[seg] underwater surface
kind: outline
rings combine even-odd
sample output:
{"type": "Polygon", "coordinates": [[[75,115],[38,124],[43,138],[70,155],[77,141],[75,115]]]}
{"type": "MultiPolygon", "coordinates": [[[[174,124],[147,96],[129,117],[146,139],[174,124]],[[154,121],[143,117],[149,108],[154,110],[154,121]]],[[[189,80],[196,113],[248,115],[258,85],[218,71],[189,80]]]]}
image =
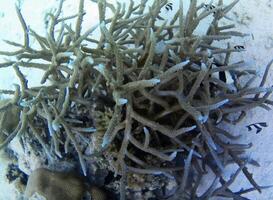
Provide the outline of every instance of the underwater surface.
{"type": "MultiPolygon", "coordinates": [[[[41,131],[42,139],[46,141],[44,147],[41,139],[30,134],[21,139],[17,137],[11,141],[7,148],[1,149],[0,158],[0,200],[5,199],[9,200],[22,199],[23,193],[31,193],[38,188],[30,186],[26,189],[27,178],[32,174],[33,186],[39,184],[39,176],[54,177],[59,184],[64,184],[65,181],[59,183],[58,177],[75,186],[73,191],[81,193],[86,186],[83,182],[91,183],[90,192],[93,198],[102,199],[116,199],[122,191],[119,180],[123,178],[124,165],[108,164],[105,160],[111,161],[116,156],[106,154],[103,160],[99,154],[95,157],[89,156],[96,153],[101,141],[106,147],[110,139],[106,137],[93,139],[90,135],[97,132],[108,133],[106,128],[111,122],[116,110],[120,109],[121,119],[113,128],[124,130],[122,119],[125,124],[135,119],[131,126],[125,127],[124,136],[129,128],[137,132],[131,140],[132,144],[128,145],[130,150],[128,157],[139,165],[144,164],[135,157],[141,155],[139,149],[145,150],[145,158],[140,157],[150,165],[156,166],[147,171],[131,167],[131,169],[149,175],[148,179],[145,175],[128,176],[127,185],[127,199],[170,199],[181,183],[170,178],[174,174],[162,173],[157,167],[172,165],[166,161],[184,162],[183,168],[198,155],[192,151],[178,159],[179,149],[173,152],[167,148],[166,152],[155,150],[157,143],[151,143],[152,148],[148,149],[149,142],[157,140],[153,137],[153,128],[168,134],[168,130],[164,131],[165,126],[157,128],[141,118],[140,113],[147,117],[146,113],[151,112],[153,117],[160,116],[160,112],[164,114],[163,109],[153,105],[150,109],[142,109],[140,104],[148,100],[143,101],[141,95],[147,98],[148,94],[142,89],[135,94],[136,101],[135,106],[130,106],[130,100],[125,94],[142,87],[151,92],[150,88],[157,87],[168,74],[177,71],[165,71],[163,75],[154,68],[151,73],[142,72],[132,69],[126,69],[135,72],[130,76],[124,76],[122,88],[127,92],[119,94],[115,86],[118,82],[118,73],[109,78],[104,70],[105,66],[97,64],[94,68],[95,77],[88,77],[83,80],[100,77],[107,79],[96,90],[100,91],[94,100],[88,92],[75,94],[83,98],[69,101],[73,102],[66,109],[72,109],[67,115],[72,121],[60,121],[53,126],[53,131],[63,131],[67,133],[81,132],[84,134],[78,134],[75,138],[71,137],[69,141],[63,139],[63,135],[56,139],[60,142],[60,150],[52,153],[55,143],[53,135],[47,126],[48,118],[38,118],[34,117],[28,128],[31,133],[35,133],[35,130],[41,131]],[[48,168],[53,171],[69,172],[69,176],[41,170],[37,172],[37,168],[48,168]],[[78,103],[96,110],[101,109],[96,114],[87,112],[85,107],[76,107],[78,103]],[[77,120],[85,123],[71,128],[65,126],[71,122],[76,124],[77,120]],[[154,157],[163,157],[164,162],[153,161],[154,157]],[[92,104],[87,106],[83,100],[85,96],[92,104]],[[86,176],[87,180],[82,182],[77,175],[86,176]],[[134,83],[140,79],[146,81],[134,83]],[[100,97],[109,92],[114,93],[100,97]],[[83,155],[79,157],[79,149],[83,155]],[[54,154],[51,161],[50,154],[54,154]],[[145,138],[140,137],[142,132],[145,138]],[[116,179],[115,172],[119,173],[116,179]],[[110,82],[116,78],[116,82],[110,82]],[[77,117],[74,113],[80,113],[77,117]],[[86,144],[80,143],[86,140],[86,144]],[[111,197],[103,197],[110,194],[111,197]],[[123,106],[127,106],[125,111],[123,106]],[[74,144],[79,142],[79,146],[74,144]],[[37,173],[33,175],[33,170],[37,173]],[[164,185],[165,189],[161,191],[164,185]]],[[[269,0],[258,1],[252,0],[240,0],[222,21],[221,27],[231,24],[235,25],[234,31],[244,33],[246,37],[233,37],[228,40],[229,46],[233,49],[229,59],[231,63],[237,63],[245,60],[245,72],[254,71],[257,77],[249,82],[249,86],[259,86],[262,79],[267,65],[273,58],[273,7],[273,2],[269,0]]],[[[26,45],[26,38],[19,19],[21,13],[31,36],[28,43],[31,48],[40,48],[42,42],[45,49],[52,49],[50,42],[41,40],[40,42],[34,37],[36,33],[43,36],[48,36],[53,17],[49,14],[58,12],[60,0],[24,0],[18,1],[12,0],[6,1],[0,0],[0,52],[7,51],[14,51],[21,47],[17,43],[26,45]]],[[[245,148],[251,146],[244,155],[248,170],[260,187],[273,185],[273,157],[272,153],[273,141],[273,123],[272,112],[269,106],[259,107],[247,111],[245,116],[236,124],[228,123],[227,119],[218,126],[236,135],[242,135],[236,142],[245,144],[245,148]]],[[[99,1],[99,6],[94,1],[85,0],[83,16],[81,23],[80,34],[84,34],[94,27],[83,47],[91,50],[97,43],[92,43],[92,39],[98,41],[102,40],[101,49],[105,49],[103,56],[99,55],[94,59],[87,58],[86,62],[91,65],[95,63],[111,62],[118,66],[117,62],[110,59],[116,57],[119,52],[107,34],[111,27],[100,22],[102,17],[98,12],[104,1],[99,1]],[[99,28],[95,27],[99,22],[99,28]],[[105,38],[101,39],[103,33],[105,38]]],[[[44,71],[35,67],[20,67],[18,71],[15,65],[8,66],[0,64],[0,91],[10,91],[0,95],[0,99],[13,98],[12,91],[16,90],[15,83],[22,87],[21,74],[25,77],[29,88],[41,86],[41,81],[44,77],[44,71]]],[[[192,3],[196,1],[183,0],[183,8],[180,8],[180,0],[168,1],[157,1],[147,0],[146,6],[158,5],[163,2],[160,11],[160,18],[156,19],[156,26],[159,27],[164,24],[164,19],[169,23],[176,15],[182,9],[185,17],[192,3]]],[[[219,9],[217,0],[212,1],[196,0],[201,12],[211,12],[201,22],[194,32],[185,34],[205,35],[219,9]]],[[[76,25],[79,14],[79,4],[83,1],[65,0],[59,18],[62,19],[68,16],[73,16],[68,20],[65,35],[77,35],[77,29],[76,25]]],[[[38,106],[46,111],[46,106],[54,114],[55,102],[57,109],[64,107],[66,97],[74,92],[73,88],[79,88],[81,78],[76,78],[76,82],[70,81],[71,87],[59,87],[64,90],[55,90],[63,94],[63,103],[57,103],[51,99],[42,103],[38,106]],[[50,107],[49,101],[54,105],[50,107]]],[[[68,77],[72,79],[74,66],[81,53],[75,50],[74,54],[61,54],[59,63],[65,63],[67,73],[60,75],[64,80],[68,77]]],[[[170,38],[159,41],[159,36],[155,39],[154,46],[156,58],[161,61],[167,45],[176,45],[176,41],[172,40],[173,34],[165,33],[170,38]]],[[[177,49],[173,48],[173,52],[169,55],[175,61],[170,61],[169,67],[179,63],[178,69],[188,65],[188,61],[196,64],[201,69],[202,65],[193,59],[191,55],[176,57],[177,49]],[[180,60],[176,64],[175,59],[180,60]]],[[[253,187],[242,171],[239,174],[229,187],[234,192],[253,187]]],[[[202,194],[211,186],[215,178],[211,169],[207,168],[207,173],[201,178],[197,193],[202,194]]],[[[273,199],[273,188],[265,188],[261,193],[254,191],[241,195],[247,199],[273,199]]],[[[24,66],[24,62],[32,62],[31,59],[13,56],[0,55],[0,63],[19,62],[24,66]]],[[[239,167],[233,163],[224,167],[222,176],[227,182],[239,167]]],[[[139,25],[139,32],[134,29],[139,35],[143,34],[148,44],[153,43],[153,31],[144,28],[139,25]]],[[[220,40],[213,43],[217,48],[211,48],[208,53],[227,48],[227,41],[220,40]]],[[[1,134],[7,135],[4,125],[16,121],[13,115],[8,115],[7,120],[1,123],[1,134]]],[[[120,144],[121,150],[124,141],[120,138],[123,133],[117,136],[117,142],[111,146],[111,150],[116,154],[120,144]]],[[[272,87],[272,67],[268,73],[267,80],[263,87],[272,87]]],[[[137,49],[130,54],[130,49],[126,52],[136,60],[138,54],[143,56],[143,52],[137,49]]],[[[45,56],[44,59],[37,59],[41,64],[41,68],[52,61],[45,56]]],[[[225,82],[234,84],[232,74],[225,73],[225,82]]],[[[36,101],[21,99],[25,101],[18,101],[20,106],[29,104],[34,105],[36,101]]],[[[164,89],[154,92],[163,99],[167,98],[164,89]]],[[[105,19],[112,17],[112,10],[110,6],[105,11],[105,19]]],[[[158,123],[172,126],[167,117],[161,119],[158,123]]],[[[47,76],[42,84],[49,87],[53,82],[47,76]]],[[[172,97],[165,102],[171,105],[176,103],[176,98],[172,97]]],[[[168,83],[165,87],[170,90],[175,88],[175,83],[168,83]]],[[[221,99],[216,106],[224,106],[228,101],[221,99]]],[[[160,105],[166,110],[171,110],[169,106],[159,101],[160,105]]],[[[226,54],[218,54],[217,59],[224,61],[226,54]]],[[[181,115],[180,111],[168,118],[176,119],[181,115]]],[[[196,128],[190,119],[186,128],[196,128]]],[[[187,181],[195,180],[195,176],[189,173],[187,181]]],[[[125,3],[127,9],[131,1],[122,0],[117,2],[125,3]]],[[[223,0],[224,5],[232,4],[233,0],[223,0]]],[[[146,66],[145,60],[150,58],[144,57],[139,65],[146,66]]],[[[197,149],[198,143],[196,138],[196,146],[189,143],[190,148],[197,149]]],[[[55,40],[62,37],[58,28],[55,40]]],[[[222,197],[210,197],[209,199],[221,200],[226,198],[222,197]]],[[[6,101],[1,101],[0,110],[4,107],[6,101]]],[[[172,144],[167,142],[160,147],[168,147],[172,144]]],[[[147,7],[144,11],[152,15],[152,13],[147,7]]],[[[212,168],[216,169],[219,165],[212,163],[212,168]]],[[[195,79],[203,78],[201,72],[195,79]]],[[[213,75],[217,79],[221,79],[221,75],[213,75]]],[[[142,1],[134,1],[136,6],[142,1]]],[[[51,90],[47,90],[44,94],[50,94],[51,90]]],[[[111,0],[106,3],[113,3],[117,1],[111,0]]],[[[91,80],[89,85],[96,85],[91,80]]],[[[19,114],[16,109],[11,112],[19,114]]],[[[202,115],[201,124],[205,121],[202,115]]],[[[181,198],[189,199],[188,195],[181,198]]],[[[77,40],[72,38],[72,44],[77,40]]],[[[220,187],[219,182],[214,187],[220,187]]],[[[113,68],[111,72],[115,72],[116,68],[113,68]]],[[[192,81],[192,85],[199,81],[192,81]]],[[[85,194],[86,199],[91,197],[85,194]]],[[[129,27],[123,25],[125,30],[129,27]]],[[[118,39],[120,33],[115,35],[118,39]]],[[[271,102],[273,97],[268,97],[271,102]]],[[[183,173],[178,174],[183,178],[183,173]]],[[[248,84],[246,78],[244,84],[248,84]]],[[[150,95],[148,99],[154,99],[150,95]]],[[[48,185],[54,185],[53,181],[48,185]]],[[[37,114],[41,113],[38,108],[37,114]]],[[[3,139],[0,137],[2,146],[3,139]]],[[[79,198],[69,196],[73,199],[79,198]]],[[[116,159],[123,159],[122,156],[116,159]]],[[[118,28],[122,30],[122,25],[118,28]]],[[[179,27],[173,29],[177,31],[179,27]]],[[[196,45],[201,45],[196,41],[196,45]]],[[[203,151],[208,151],[205,147],[203,151]]],[[[197,117],[193,114],[192,118],[197,117]]],[[[22,120],[22,114],[19,119],[22,120]]],[[[4,118],[1,113],[0,117],[4,118]]]]}

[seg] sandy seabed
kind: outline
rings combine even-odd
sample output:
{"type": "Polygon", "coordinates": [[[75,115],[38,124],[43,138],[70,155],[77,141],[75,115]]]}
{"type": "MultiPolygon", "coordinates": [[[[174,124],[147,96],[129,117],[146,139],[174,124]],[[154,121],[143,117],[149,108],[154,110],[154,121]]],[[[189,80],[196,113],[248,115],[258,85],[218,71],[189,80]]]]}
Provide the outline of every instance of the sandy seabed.
{"type": "MultiPolygon", "coordinates": [[[[252,69],[256,69],[262,73],[266,65],[273,57],[273,0],[241,0],[232,12],[228,15],[236,25],[237,30],[245,33],[249,33],[252,37],[240,38],[235,38],[232,45],[245,45],[246,51],[242,53],[234,55],[232,60],[245,60],[252,69]]],[[[244,135],[240,140],[247,144],[252,142],[253,146],[248,152],[249,156],[259,162],[260,167],[248,166],[249,170],[260,185],[273,185],[273,124],[272,111],[268,112],[258,108],[249,112],[246,118],[236,126],[226,126],[231,131],[244,135]],[[246,125],[257,122],[268,122],[268,127],[258,134],[253,131],[248,132],[246,125]]],[[[12,50],[7,44],[2,41],[3,39],[20,42],[23,38],[21,27],[15,11],[15,0],[0,0],[0,50],[12,50]]],[[[49,12],[52,8],[56,7],[56,0],[25,0],[21,1],[22,11],[26,21],[31,28],[41,33],[45,32],[44,19],[45,13],[49,12]]],[[[15,200],[17,195],[13,185],[8,183],[5,177],[5,169],[7,166],[7,161],[1,158],[0,165],[0,200],[15,200]]],[[[0,68],[0,89],[11,89],[14,83],[20,83],[12,69],[4,69],[0,68]]],[[[87,13],[85,17],[84,27],[87,28],[95,24],[98,19],[98,13],[96,7],[89,1],[87,1],[86,9],[87,13]]],[[[251,192],[245,196],[252,200],[268,200],[273,199],[273,188],[264,190],[261,195],[257,192],[251,192]]],[[[38,86],[41,75],[41,71],[32,69],[23,71],[29,81],[30,86],[38,86]]],[[[76,13],[78,0],[67,0],[65,4],[65,13],[76,13]]],[[[250,185],[246,179],[241,174],[237,179],[233,185],[235,189],[242,188],[248,188],[250,185]]],[[[267,82],[267,86],[272,85],[273,81],[273,72],[271,71],[267,82]]],[[[227,177],[235,170],[232,166],[227,169],[226,173],[227,177]]],[[[179,1],[172,1],[174,4],[174,12],[179,1]]],[[[0,57],[0,62],[4,62],[4,57],[0,57]]],[[[211,1],[199,0],[199,3],[211,1]]],[[[232,1],[224,0],[224,4],[232,1]]],[[[186,5],[190,0],[184,0],[186,5]]],[[[257,84],[261,81],[257,79],[257,84]]],[[[170,13],[164,13],[166,16],[170,13]]]]}

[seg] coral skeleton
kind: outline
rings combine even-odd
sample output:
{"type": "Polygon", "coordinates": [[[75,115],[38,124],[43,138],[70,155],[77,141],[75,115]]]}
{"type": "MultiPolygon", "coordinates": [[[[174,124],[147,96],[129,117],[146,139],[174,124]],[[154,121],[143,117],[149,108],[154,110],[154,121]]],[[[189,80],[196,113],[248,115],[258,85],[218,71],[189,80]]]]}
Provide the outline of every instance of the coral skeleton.
{"type": "Polygon", "coordinates": [[[233,30],[234,25],[221,25],[221,20],[226,19],[228,13],[240,0],[235,0],[225,6],[222,0],[218,0],[217,4],[198,4],[197,0],[190,0],[190,7],[185,14],[182,1],[172,20],[168,21],[161,17],[161,12],[167,9],[172,10],[172,5],[166,0],[154,0],[150,6],[143,0],[137,5],[131,0],[128,7],[120,3],[114,5],[104,0],[91,0],[97,4],[99,12],[99,22],[85,32],[81,31],[84,14],[84,0],[80,0],[78,13],[61,18],[64,0],[59,0],[59,6],[56,12],[47,14],[50,19],[46,36],[38,34],[28,26],[18,6],[16,10],[23,29],[24,43],[20,44],[10,41],[5,41],[19,49],[13,52],[1,51],[0,54],[7,57],[7,61],[0,64],[1,68],[13,67],[21,85],[15,85],[15,90],[1,90],[1,93],[12,95],[12,98],[0,107],[0,112],[5,115],[15,107],[20,111],[20,119],[14,130],[5,130],[1,121],[1,149],[6,148],[15,137],[30,138],[37,141],[50,162],[64,159],[72,154],[74,160],[78,160],[83,175],[87,176],[89,172],[88,159],[107,164],[100,165],[115,175],[108,185],[118,182],[118,187],[104,186],[113,190],[120,199],[138,199],[134,195],[140,190],[143,196],[139,199],[157,198],[202,200],[214,197],[225,197],[233,199],[245,199],[243,195],[254,190],[261,191],[266,186],[260,186],[253,178],[247,166],[256,162],[245,158],[244,153],[252,145],[238,143],[240,135],[231,133],[219,126],[223,123],[236,124],[244,118],[249,110],[259,107],[269,110],[273,103],[269,98],[273,90],[273,87],[264,88],[271,62],[267,67],[260,85],[254,87],[251,83],[257,75],[256,71],[247,70],[247,64],[243,61],[231,62],[231,54],[245,50],[242,46],[231,47],[228,41],[234,37],[244,37],[248,35],[233,30]],[[27,79],[21,71],[22,68],[36,68],[44,71],[40,87],[29,87],[27,79]],[[231,190],[230,186],[242,171],[253,187],[236,191],[231,190]],[[213,182],[203,194],[198,193],[201,181],[208,171],[212,171],[215,177],[213,182]],[[205,34],[200,36],[194,32],[205,18],[209,16],[213,18],[205,34]],[[225,167],[230,164],[236,164],[239,168],[227,181],[223,175],[225,167]],[[100,30],[101,34],[99,39],[94,39],[91,34],[96,30],[100,30]],[[38,49],[31,47],[29,40],[34,39],[39,45],[38,49]],[[169,182],[175,182],[173,189],[167,190],[169,182]],[[134,181],[141,183],[140,189],[136,189],[134,181]],[[225,44],[227,49],[216,45],[220,43],[225,44]],[[242,79],[250,79],[246,84],[242,84],[242,79]],[[106,10],[113,14],[106,18],[106,10]],[[72,27],[70,19],[77,19],[72,27]],[[227,79],[223,80],[221,76],[226,74],[227,79]],[[148,187],[152,194],[146,192],[148,187]],[[90,148],[90,154],[85,152],[90,148]]]}

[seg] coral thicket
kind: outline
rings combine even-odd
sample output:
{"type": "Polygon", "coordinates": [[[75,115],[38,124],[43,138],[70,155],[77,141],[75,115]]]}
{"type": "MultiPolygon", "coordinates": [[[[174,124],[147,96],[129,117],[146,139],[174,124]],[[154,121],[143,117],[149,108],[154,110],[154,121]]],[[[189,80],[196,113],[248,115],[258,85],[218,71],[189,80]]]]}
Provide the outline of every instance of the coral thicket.
{"type": "Polygon", "coordinates": [[[104,0],[93,0],[98,4],[99,14],[98,24],[82,33],[82,23],[84,16],[84,0],[80,0],[78,13],[62,18],[61,14],[64,0],[60,0],[57,12],[47,14],[50,19],[46,36],[39,35],[27,25],[18,6],[17,13],[24,32],[24,44],[18,44],[11,41],[6,42],[19,48],[16,52],[0,52],[10,58],[6,63],[1,63],[0,67],[13,67],[21,83],[15,86],[16,91],[1,91],[5,93],[12,94],[13,98],[0,107],[0,112],[10,112],[13,106],[20,110],[20,121],[13,131],[6,133],[1,148],[5,147],[14,137],[29,138],[36,140],[40,144],[41,150],[50,162],[65,159],[77,159],[80,164],[83,175],[90,174],[90,159],[99,168],[105,169],[114,176],[107,184],[122,199],[138,199],[147,199],[151,197],[178,199],[209,199],[213,197],[227,197],[235,199],[243,199],[242,194],[254,190],[261,191],[262,187],[257,184],[247,169],[247,165],[255,162],[244,157],[244,151],[252,145],[235,142],[241,136],[230,133],[219,126],[224,122],[235,124],[244,118],[249,110],[258,106],[268,110],[273,103],[268,98],[273,88],[265,88],[266,72],[260,85],[252,87],[252,82],[257,75],[256,71],[247,69],[245,61],[231,62],[230,54],[243,51],[244,47],[232,46],[228,43],[232,37],[244,37],[248,35],[233,30],[234,24],[222,25],[221,21],[226,19],[229,11],[237,4],[238,0],[226,5],[220,0],[215,4],[198,4],[196,0],[191,0],[189,10],[184,12],[182,0],[179,8],[172,19],[168,21],[160,16],[168,1],[164,0],[154,0],[151,6],[147,6],[147,0],[143,0],[137,5],[131,0],[128,7],[120,3],[113,5],[104,0]],[[44,69],[40,87],[28,87],[28,81],[21,71],[22,67],[44,69]],[[229,187],[241,170],[254,188],[233,192],[229,187]],[[201,179],[208,171],[212,171],[216,177],[205,193],[197,194],[201,179]],[[238,164],[238,170],[227,181],[222,174],[227,164],[238,164]],[[208,16],[213,18],[204,35],[197,35],[196,30],[208,16]],[[39,48],[35,49],[30,46],[29,39],[33,38],[38,42],[39,48]],[[98,40],[93,38],[92,34],[98,28],[102,34],[98,40]],[[111,18],[106,18],[106,11],[112,13],[111,18]],[[71,19],[77,19],[73,26],[69,23],[71,19]]]}

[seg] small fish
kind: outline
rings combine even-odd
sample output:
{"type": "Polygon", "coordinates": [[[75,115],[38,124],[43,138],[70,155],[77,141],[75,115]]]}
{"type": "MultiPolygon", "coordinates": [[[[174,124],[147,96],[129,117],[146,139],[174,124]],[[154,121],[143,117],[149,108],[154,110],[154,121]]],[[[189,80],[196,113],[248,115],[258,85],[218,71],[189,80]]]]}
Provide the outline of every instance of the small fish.
{"type": "Polygon", "coordinates": [[[256,134],[260,133],[264,127],[268,127],[267,123],[265,122],[260,122],[258,123],[251,124],[245,127],[249,128],[248,129],[248,131],[251,131],[252,129],[253,126],[256,130],[256,134]]]}
{"type": "Polygon", "coordinates": [[[166,4],[165,8],[167,11],[172,10],[173,10],[173,3],[169,3],[167,4],[166,4]]]}
{"type": "MultiPolygon", "coordinates": [[[[204,4],[204,8],[208,11],[213,10],[216,8],[214,5],[210,4],[204,4]]],[[[214,11],[213,14],[216,14],[216,11],[214,11]]]]}
{"type": "MultiPolygon", "coordinates": [[[[234,82],[234,80],[230,72],[228,71],[219,71],[221,72],[216,72],[212,74],[213,77],[218,79],[228,84],[233,84],[234,82]]],[[[220,66],[215,65],[217,64],[212,64],[212,68],[216,68],[220,66]]]]}
{"type": "Polygon", "coordinates": [[[245,47],[241,45],[238,45],[234,46],[234,49],[237,50],[244,50],[245,48],[245,47]]]}
{"type": "Polygon", "coordinates": [[[209,10],[215,9],[216,7],[214,5],[210,4],[204,4],[204,8],[208,9],[209,10]]]}

